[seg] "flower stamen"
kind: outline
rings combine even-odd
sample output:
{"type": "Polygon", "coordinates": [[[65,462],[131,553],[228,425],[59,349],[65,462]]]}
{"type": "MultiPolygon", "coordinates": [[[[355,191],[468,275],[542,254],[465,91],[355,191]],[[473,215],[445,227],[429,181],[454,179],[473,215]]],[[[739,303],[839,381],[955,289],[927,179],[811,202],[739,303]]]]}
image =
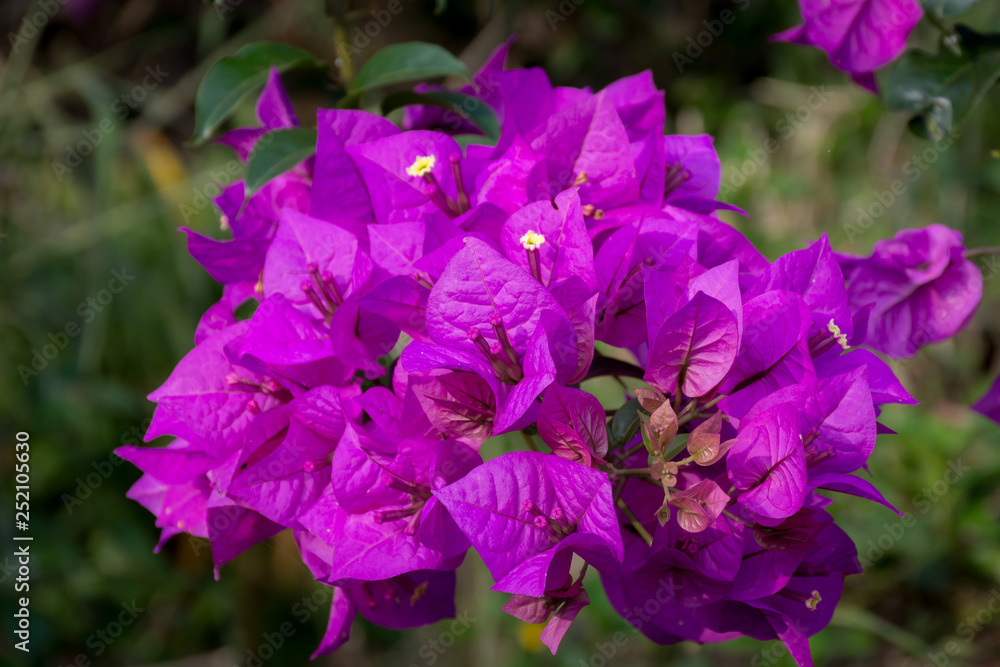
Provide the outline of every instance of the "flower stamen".
{"type": "Polygon", "coordinates": [[[450,163],[457,190],[457,206],[459,214],[465,213],[470,207],[470,198],[465,190],[461,172],[460,157],[458,154],[453,154],[448,157],[450,163]]]}
{"type": "Polygon", "coordinates": [[[567,520],[566,516],[560,507],[555,507],[548,515],[529,499],[523,499],[522,504],[522,509],[533,517],[532,523],[543,532],[554,542],[558,542],[576,530],[567,520]]]}
{"type": "Polygon", "coordinates": [[[539,249],[545,242],[545,237],[533,230],[528,230],[525,234],[520,237],[520,244],[526,250],[530,272],[535,279],[542,283],[541,272],[541,266],[539,249]]]}
{"type": "Polygon", "coordinates": [[[519,360],[512,347],[507,351],[507,346],[500,342],[498,347],[490,345],[481,334],[477,327],[472,327],[468,333],[468,337],[490,363],[500,381],[509,384],[515,384],[525,377],[519,364],[519,360]]]}
{"type": "Polygon", "coordinates": [[[406,173],[413,177],[423,177],[431,172],[436,163],[436,158],[433,154],[428,156],[418,156],[412,165],[406,169],[406,173]]]}
{"type": "Polygon", "coordinates": [[[834,318],[831,318],[827,326],[827,328],[833,336],[835,340],[844,350],[848,350],[849,348],[847,337],[835,323],[834,318]]]}
{"type": "Polygon", "coordinates": [[[666,172],[665,187],[665,196],[669,195],[684,185],[692,176],[691,172],[684,167],[682,163],[673,163],[668,168],[666,172]]]}

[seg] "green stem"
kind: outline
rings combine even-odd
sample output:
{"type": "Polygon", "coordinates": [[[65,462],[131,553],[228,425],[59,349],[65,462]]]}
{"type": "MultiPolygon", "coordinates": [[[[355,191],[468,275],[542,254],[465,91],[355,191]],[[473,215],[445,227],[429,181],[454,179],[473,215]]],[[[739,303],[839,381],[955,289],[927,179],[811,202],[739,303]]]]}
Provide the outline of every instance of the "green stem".
{"type": "Polygon", "coordinates": [[[649,475],[649,468],[624,468],[622,469],[614,469],[611,474],[615,476],[623,477],[626,476],[636,476],[649,475]]]}
{"type": "Polygon", "coordinates": [[[681,426],[695,419],[709,417],[702,411],[709,410],[714,407],[727,396],[720,394],[701,406],[698,405],[698,399],[694,400],[683,409],[678,416],[678,426],[681,426]]]}
{"type": "Polygon", "coordinates": [[[754,524],[749,523],[741,518],[734,515],[730,512],[725,509],[721,513],[734,520],[747,526],[751,526],[754,524]]]}
{"type": "Polygon", "coordinates": [[[986,247],[970,249],[967,249],[964,254],[965,258],[967,259],[975,257],[995,255],[996,254],[1000,254],[1000,246],[995,246],[991,247],[986,247]]]}
{"type": "Polygon", "coordinates": [[[620,455],[615,459],[615,463],[619,463],[628,459],[633,455],[639,451],[646,448],[644,442],[640,442],[635,445],[620,455]]]}
{"type": "Polygon", "coordinates": [[[615,486],[613,498],[613,501],[616,506],[618,503],[624,490],[625,485],[624,481],[619,482],[621,483],[613,482],[615,486]]]}
{"type": "Polygon", "coordinates": [[[341,80],[345,89],[349,88],[354,76],[354,70],[349,47],[349,37],[347,28],[343,23],[338,21],[335,26],[334,31],[334,43],[341,80]]]}
{"type": "Polygon", "coordinates": [[[645,529],[622,499],[617,500],[617,506],[627,515],[633,527],[640,536],[646,542],[648,546],[652,546],[652,537],[646,529],[645,529]]]}

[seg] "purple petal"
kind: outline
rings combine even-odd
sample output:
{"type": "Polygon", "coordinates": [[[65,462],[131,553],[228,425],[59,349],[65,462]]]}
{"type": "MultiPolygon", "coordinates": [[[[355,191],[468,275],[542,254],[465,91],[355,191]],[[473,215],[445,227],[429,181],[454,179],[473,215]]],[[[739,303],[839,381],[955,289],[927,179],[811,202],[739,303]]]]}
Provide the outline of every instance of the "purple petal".
{"type": "Polygon", "coordinates": [[[310,658],[314,659],[320,656],[329,654],[335,651],[348,641],[352,624],[357,613],[357,609],[345,591],[339,587],[333,587],[332,590],[330,615],[326,631],[319,645],[310,658]]]}
{"type": "Polygon", "coordinates": [[[608,444],[605,409],[594,396],[582,390],[554,385],[546,390],[539,412],[537,426],[540,437],[556,454],[589,466],[592,456],[603,457],[607,454],[608,444]]]}
{"type": "Polygon", "coordinates": [[[909,35],[924,14],[918,0],[845,0],[834,3],[823,0],[799,0],[805,24],[800,27],[775,36],[775,39],[813,45],[827,52],[831,62],[837,68],[852,73],[863,73],[875,71],[895,59],[903,49],[909,35]]]}
{"type": "Polygon", "coordinates": [[[798,510],[804,501],[806,489],[806,469],[796,409],[784,403],[747,419],[741,424],[738,439],[727,455],[728,477],[737,488],[747,490],[738,497],[740,504],[765,525],[775,525],[798,510]]]}
{"type": "Polygon", "coordinates": [[[696,397],[703,396],[714,388],[726,377],[733,365],[739,345],[737,323],[731,311],[718,300],[699,292],[691,300],[667,319],[651,345],[649,366],[646,373],[647,380],[665,392],[675,394],[680,387],[686,395],[696,397]]]}
{"type": "Polygon", "coordinates": [[[317,151],[313,174],[312,199],[310,213],[316,217],[333,221],[345,219],[367,222],[376,222],[370,194],[346,147],[362,144],[399,133],[399,129],[385,118],[367,112],[350,110],[321,110],[317,114],[317,151]]]}
{"type": "Polygon", "coordinates": [[[581,610],[590,603],[589,597],[585,591],[581,590],[577,596],[567,601],[554,612],[540,634],[541,641],[555,655],[562,639],[572,623],[581,610]]]}
{"type": "Polygon", "coordinates": [[[622,551],[621,540],[611,500],[611,488],[607,475],[559,457],[531,452],[517,452],[503,455],[480,466],[457,482],[434,492],[478,551],[495,579],[499,580],[520,562],[553,546],[550,536],[536,525],[531,514],[524,509],[525,503],[530,502],[549,515],[558,507],[567,522],[576,526],[577,531],[602,537],[615,557],[620,558],[622,551]]]}
{"type": "Polygon", "coordinates": [[[862,478],[851,475],[831,472],[817,475],[809,475],[809,489],[812,490],[820,488],[858,496],[881,504],[895,512],[900,516],[905,516],[901,512],[888,502],[880,492],[869,482],[862,478]]]}
{"type": "Polygon", "coordinates": [[[519,241],[527,232],[532,231],[543,236],[545,240],[537,250],[540,260],[541,284],[551,287],[573,277],[583,280],[583,285],[596,289],[597,281],[594,269],[593,247],[585,225],[577,189],[572,189],[556,196],[554,201],[539,201],[528,205],[511,215],[504,224],[501,233],[502,246],[507,258],[529,273],[528,253],[519,241]]]}
{"type": "Polygon", "coordinates": [[[295,127],[299,125],[294,109],[282,84],[279,71],[276,67],[271,67],[267,81],[257,103],[256,112],[259,120],[266,129],[274,129],[295,127]]]}

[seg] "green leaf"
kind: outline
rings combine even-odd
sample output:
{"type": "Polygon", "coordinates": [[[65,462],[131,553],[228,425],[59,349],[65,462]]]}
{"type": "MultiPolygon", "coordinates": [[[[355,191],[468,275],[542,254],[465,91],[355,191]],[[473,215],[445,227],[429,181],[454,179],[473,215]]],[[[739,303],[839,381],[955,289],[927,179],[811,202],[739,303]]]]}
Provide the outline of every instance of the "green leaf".
{"type": "Polygon", "coordinates": [[[489,137],[481,135],[469,134],[461,134],[452,136],[464,151],[471,144],[487,145],[494,145],[496,142],[489,137]]]}
{"type": "Polygon", "coordinates": [[[272,66],[284,71],[297,66],[318,64],[316,60],[309,52],[279,43],[260,42],[247,45],[232,56],[222,58],[210,68],[198,88],[195,104],[196,121],[193,142],[200,143],[208,139],[219,125],[228,117],[248,94],[263,86],[272,66]]]}
{"type": "Polygon", "coordinates": [[[434,16],[441,15],[445,10],[447,6],[447,0],[435,0],[434,16]]]}
{"type": "Polygon", "coordinates": [[[956,26],[962,55],[958,56],[943,51],[937,55],[917,50],[907,52],[881,79],[880,84],[889,110],[915,113],[909,124],[916,134],[932,139],[939,140],[950,135],[967,117],[1000,76],[1000,35],[981,35],[964,26],[956,26]]]}
{"type": "Polygon", "coordinates": [[[464,64],[443,48],[437,45],[420,42],[409,42],[387,46],[378,52],[359,70],[351,85],[348,98],[356,98],[365,92],[377,88],[399,83],[425,80],[431,78],[454,75],[468,80],[469,74],[464,64]]]}
{"type": "Polygon", "coordinates": [[[625,402],[623,406],[616,411],[610,427],[610,433],[612,441],[617,448],[627,444],[633,439],[640,428],[639,409],[639,400],[630,400],[625,402]]]}
{"type": "Polygon", "coordinates": [[[316,151],[317,131],[310,129],[296,128],[272,131],[259,139],[247,162],[245,189],[247,198],[274,178],[291,169],[311,156],[316,151]]]}
{"type": "MultiPolygon", "coordinates": [[[[447,109],[474,124],[486,135],[486,139],[495,143],[499,139],[500,129],[495,113],[490,106],[481,100],[472,96],[452,91],[434,91],[423,93],[405,91],[387,96],[383,101],[382,110],[386,113],[406,105],[429,105],[447,109]]],[[[457,116],[454,130],[459,126],[457,116]]]]}
{"type": "Polygon", "coordinates": [[[667,461],[671,460],[684,450],[688,443],[690,434],[685,433],[677,436],[671,444],[664,452],[662,456],[663,460],[667,461]]]}
{"type": "Polygon", "coordinates": [[[967,11],[973,6],[977,4],[980,0],[920,0],[921,5],[927,13],[939,19],[944,19],[954,17],[967,11]]]}

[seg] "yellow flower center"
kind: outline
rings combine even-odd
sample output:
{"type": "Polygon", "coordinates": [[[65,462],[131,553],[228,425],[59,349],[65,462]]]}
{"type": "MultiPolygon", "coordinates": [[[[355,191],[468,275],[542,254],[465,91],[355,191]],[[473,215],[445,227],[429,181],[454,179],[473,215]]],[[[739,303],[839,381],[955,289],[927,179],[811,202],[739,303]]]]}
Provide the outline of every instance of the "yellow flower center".
{"type": "Polygon", "coordinates": [[[418,156],[412,165],[405,170],[407,174],[414,177],[421,177],[430,172],[433,168],[436,162],[435,156],[430,155],[428,156],[418,156]]]}
{"type": "Polygon", "coordinates": [[[543,235],[539,234],[532,230],[528,230],[520,239],[520,244],[527,250],[537,250],[545,242],[545,238],[543,235]]]}
{"type": "Polygon", "coordinates": [[[841,330],[835,323],[832,317],[827,326],[828,329],[834,337],[839,345],[845,350],[849,349],[849,347],[846,335],[841,330]]]}
{"type": "Polygon", "coordinates": [[[410,606],[415,605],[426,592],[430,581],[424,581],[414,589],[414,591],[410,599],[410,606]]]}
{"type": "Polygon", "coordinates": [[[812,596],[805,603],[806,607],[811,611],[815,611],[822,600],[821,596],[818,590],[813,590],[811,594],[812,596]]]}

